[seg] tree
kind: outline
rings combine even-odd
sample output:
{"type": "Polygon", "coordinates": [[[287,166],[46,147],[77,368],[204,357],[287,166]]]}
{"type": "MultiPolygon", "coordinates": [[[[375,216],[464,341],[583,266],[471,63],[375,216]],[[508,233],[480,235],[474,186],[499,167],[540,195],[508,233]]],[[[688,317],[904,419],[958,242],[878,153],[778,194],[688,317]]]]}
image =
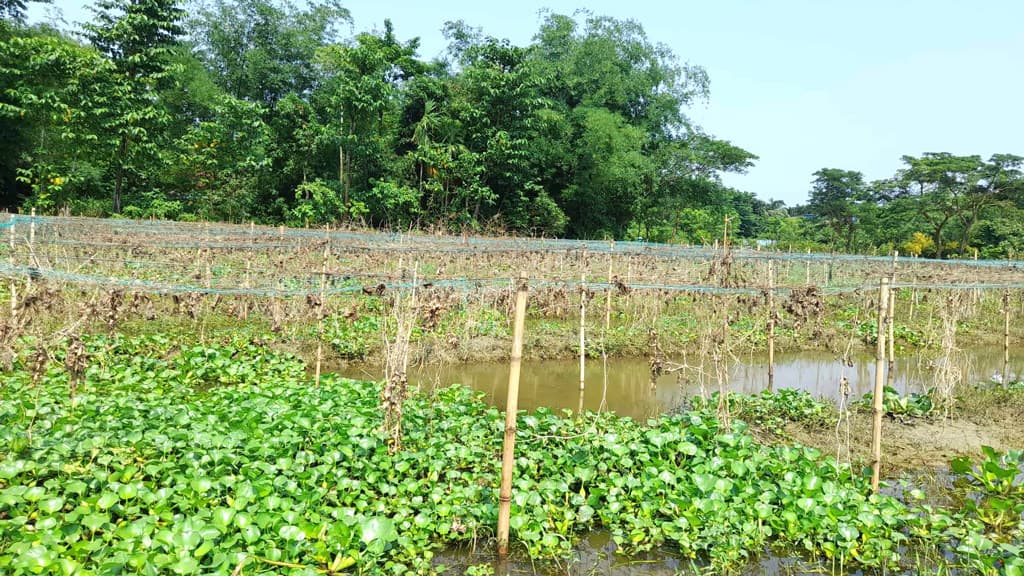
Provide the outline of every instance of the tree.
{"type": "Polygon", "coordinates": [[[114,64],[114,92],[106,103],[104,127],[107,132],[106,144],[113,147],[114,167],[113,212],[121,212],[126,179],[144,180],[147,175],[144,166],[160,165],[161,129],[170,119],[156,96],[159,84],[167,80],[170,73],[169,58],[183,31],[179,23],[184,15],[176,0],[98,0],[93,9],[95,20],[85,25],[86,36],[92,44],[114,64]]]}
{"type": "MultiPolygon", "coordinates": [[[[0,0],[0,17],[13,23],[20,24],[24,22],[28,1],[34,1],[40,3],[50,3],[52,0],[0,0]]],[[[0,21],[0,27],[4,26],[4,22],[0,21]]]]}
{"type": "Polygon", "coordinates": [[[314,59],[317,50],[338,40],[338,25],[350,22],[349,12],[334,0],[311,2],[302,11],[289,2],[280,3],[271,0],[215,0],[203,7],[187,23],[190,36],[196,45],[198,55],[226,91],[237,98],[264,104],[269,112],[286,94],[296,94],[305,99],[314,89],[320,78],[314,59]]]}
{"type": "Polygon", "coordinates": [[[980,185],[986,174],[986,166],[979,156],[957,156],[947,153],[926,153],[920,157],[904,156],[903,161],[908,167],[899,171],[892,181],[889,197],[901,200],[929,225],[935,246],[936,258],[942,258],[945,253],[944,242],[949,226],[959,218],[968,224],[962,232],[961,248],[964,249],[978,212],[994,199],[991,191],[980,185]]]}
{"type": "Polygon", "coordinates": [[[834,231],[835,238],[844,240],[846,252],[852,251],[854,236],[858,221],[856,204],[864,199],[866,190],[863,173],[832,168],[825,168],[815,172],[808,207],[812,213],[826,223],[834,231]]]}
{"type": "Polygon", "coordinates": [[[653,164],[642,152],[646,134],[641,129],[629,125],[620,115],[603,108],[584,108],[577,111],[581,132],[578,142],[578,157],[574,182],[563,194],[566,204],[566,212],[571,218],[571,230],[579,237],[597,237],[601,236],[622,237],[633,218],[640,199],[654,176],[653,164]]]}
{"type": "Polygon", "coordinates": [[[454,132],[479,159],[483,176],[470,217],[478,222],[489,221],[501,228],[524,232],[557,235],[562,233],[567,222],[564,202],[557,202],[548,191],[564,189],[568,177],[561,153],[564,138],[570,130],[570,119],[543,92],[547,81],[540,62],[533,57],[534,47],[516,47],[508,41],[484,35],[460,22],[448,22],[444,31],[450,42],[449,54],[457,68],[448,70],[445,98],[454,132]]]}
{"type": "Polygon", "coordinates": [[[328,118],[322,117],[313,101],[316,91],[326,81],[325,72],[317,62],[318,51],[340,40],[339,26],[350,21],[349,13],[334,0],[313,1],[298,9],[294,3],[271,0],[214,0],[197,11],[187,24],[198,57],[211,72],[216,83],[231,97],[259,105],[263,121],[272,132],[266,152],[270,166],[259,177],[259,192],[254,194],[253,205],[261,208],[268,219],[285,219],[295,201],[295,190],[310,179],[326,179],[337,173],[337,148],[327,146],[331,139],[337,140],[338,133],[332,134],[328,118]]]}
{"type": "Polygon", "coordinates": [[[386,21],[381,34],[361,33],[352,41],[323,47],[317,50],[316,60],[323,77],[312,99],[320,120],[325,126],[323,146],[337,153],[337,173],[344,204],[349,204],[349,190],[353,185],[362,192],[372,188],[371,182],[384,176],[392,156],[398,135],[398,118],[402,109],[401,86],[421,73],[424,65],[415,58],[420,41],[415,38],[403,43],[397,39],[391,21],[386,21]]]}
{"type": "Polygon", "coordinates": [[[14,207],[17,195],[30,196],[33,205],[45,210],[65,205],[77,195],[87,194],[92,189],[100,189],[99,174],[107,164],[103,146],[98,146],[98,110],[103,110],[115,89],[111,84],[112,65],[93,48],[80,45],[51,29],[28,29],[0,44],[0,127],[4,128],[5,138],[0,139],[2,170],[0,177],[7,205],[14,207]]]}
{"type": "Polygon", "coordinates": [[[684,208],[697,208],[728,202],[731,195],[722,184],[721,176],[725,173],[745,173],[754,163],[757,156],[726,141],[714,138],[696,127],[689,126],[686,133],[661,144],[651,152],[656,172],[653,184],[645,194],[636,217],[643,230],[643,237],[653,239],[657,238],[668,239],[651,233],[652,228],[672,222],[673,236],[678,232],[678,221],[675,216],[684,208]]]}
{"type": "Polygon", "coordinates": [[[1024,189],[1024,157],[1008,154],[995,154],[980,168],[975,188],[969,191],[964,200],[962,208],[957,215],[961,225],[960,250],[963,254],[967,251],[971,236],[984,210],[999,200],[1010,198],[1024,189]]]}

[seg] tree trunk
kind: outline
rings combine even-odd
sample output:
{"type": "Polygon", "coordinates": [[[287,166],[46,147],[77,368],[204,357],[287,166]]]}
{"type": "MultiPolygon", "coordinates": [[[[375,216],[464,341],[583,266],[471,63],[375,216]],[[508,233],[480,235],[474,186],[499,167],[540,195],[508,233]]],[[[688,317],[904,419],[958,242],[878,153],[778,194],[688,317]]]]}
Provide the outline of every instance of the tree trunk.
{"type": "Polygon", "coordinates": [[[977,223],[978,217],[976,213],[969,218],[962,220],[963,228],[960,244],[960,252],[965,255],[967,252],[971,233],[977,223]]]}

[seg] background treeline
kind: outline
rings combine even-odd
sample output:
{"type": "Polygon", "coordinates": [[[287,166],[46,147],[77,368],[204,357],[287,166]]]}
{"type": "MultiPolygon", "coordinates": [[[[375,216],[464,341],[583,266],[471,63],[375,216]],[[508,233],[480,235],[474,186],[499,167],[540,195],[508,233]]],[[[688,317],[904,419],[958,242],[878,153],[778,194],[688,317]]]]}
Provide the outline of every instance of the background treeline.
{"type": "Polygon", "coordinates": [[[420,57],[418,39],[404,39],[387,21],[374,31],[357,33],[346,9],[332,0],[295,4],[270,0],[210,0],[189,5],[171,0],[97,0],[80,35],[24,22],[24,0],[0,1],[0,206],[41,212],[313,225],[348,222],[388,228],[419,228],[591,238],[621,238],[708,243],[721,236],[726,223],[737,236],[771,240],[796,248],[868,251],[894,247],[927,256],[970,255],[979,247],[983,256],[1004,257],[1024,249],[1024,195],[1020,156],[999,155],[988,159],[935,154],[904,158],[905,168],[884,182],[866,183],[861,173],[828,168],[815,173],[808,205],[794,208],[722,185],[721,175],[748,170],[758,157],[693,125],[684,111],[709,95],[709,77],[703,68],[681,62],[667,47],[649,39],[638,23],[591,15],[545,14],[529,46],[517,46],[455,20],[444,27],[448,48],[438,60],[420,57]]]}

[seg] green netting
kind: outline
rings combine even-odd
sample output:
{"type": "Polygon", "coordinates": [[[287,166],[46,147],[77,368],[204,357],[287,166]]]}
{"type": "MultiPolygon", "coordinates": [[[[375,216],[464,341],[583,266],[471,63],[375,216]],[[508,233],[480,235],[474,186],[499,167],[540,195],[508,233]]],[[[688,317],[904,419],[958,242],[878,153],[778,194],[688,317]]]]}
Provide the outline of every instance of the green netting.
{"type": "MultiPolygon", "coordinates": [[[[729,256],[740,267],[738,279],[732,282],[678,272],[678,267],[712,267],[723,252],[708,247],[645,243],[522,238],[501,238],[336,230],[298,230],[289,228],[206,223],[11,215],[0,226],[14,243],[14,252],[2,241],[0,252],[7,252],[8,262],[0,265],[0,275],[9,278],[30,277],[64,283],[123,287],[157,293],[188,292],[274,296],[301,296],[324,292],[328,294],[354,292],[383,284],[388,291],[412,289],[411,274],[369,269],[360,258],[407,257],[406,269],[415,261],[436,261],[441,257],[461,258],[466,262],[479,255],[520,255],[528,268],[533,259],[556,256],[579,261],[603,256],[636,257],[663,267],[657,271],[641,268],[632,279],[619,279],[631,289],[724,294],[760,294],[765,284],[760,268],[769,260],[788,266],[789,277],[778,280],[776,292],[783,293],[802,285],[815,284],[828,293],[877,289],[877,278],[891,273],[892,256],[861,256],[734,249],[729,256]],[[311,262],[329,242],[331,257],[327,274],[311,262]]],[[[937,260],[902,258],[898,261],[900,288],[971,289],[1024,288],[1018,260],[937,260]]],[[[487,269],[478,274],[422,274],[420,284],[466,291],[507,287],[515,270],[487,269]]],[[[550,270],[546,276],[527,269],[533,287],[558,286],[575,290],[582,282],[565,279],[579,275],[579,268],[572,268],[561,276],[550,270]]],[[[586,282],[588,289],[608,289],[609,283],[586,282]]],[[[591,278],[605,277],[592,271],[591,278]]]]}

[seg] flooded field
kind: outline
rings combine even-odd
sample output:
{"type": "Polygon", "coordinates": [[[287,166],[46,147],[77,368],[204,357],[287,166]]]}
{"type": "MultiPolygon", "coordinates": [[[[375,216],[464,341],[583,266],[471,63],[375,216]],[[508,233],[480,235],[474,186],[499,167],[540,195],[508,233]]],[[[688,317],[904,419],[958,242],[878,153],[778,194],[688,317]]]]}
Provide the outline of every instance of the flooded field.
{"type": "MultiPolygon", "coordinates": [[[[710,374],[711,366],[703,366],[704,377],[697,359],[688,359],[695,367],[678,373],[660,376],[653,388],[647,359],[617,358],[608,360],[607,387],[605,391],[605,370],[600,360],[588,360],[586,367],[586,387],[582,395],[582,408],[590,410],[604,409],[637,419],[645,419],[676,408],[688,397],[701,393],[702,386],[709,391],[717,390],[718,384],[710,374]]],[[[832,354],[821,352],[801,352],[777,356],[775,371],[775,387],[805,390],[816,397],[840,400],[840,381],[845,377],[850,385],[851,399],[858,399],[873,388],[875,360],[867,355],[854,356],[851,367],[832,354]]],[[[525,361],[522,366],[519,406],[524,409],[547,407],[557,410],[578,410],[581,404],[579,385],[579,363],[575,360],[525,361]]],[[[504,363],[477,363],[477,364],[417,367],[410,374],[410,381],[424,388],[460,383],[486,394],[488,401],[499,407],[504,407],[509,367],[504,363]]],[[[767,387],[767,362],[764,356],[751,355],[738,358],[729,369],[729,390],[746,393],[758,393],[767,387]]],[[[903,394],[922,391],[931,387],[933,363],[923,356],[896,358],[893,386],[903,394]]],[[[966,353],[967,361],[960,367],[966,383],[986,381],[999,374],[1002,368],[1001,349],[976,349],[966,353]]],[[[380,379],[380,369],[372,366],[349,366],[339,371],[344,376],[360,379],[380,379]]],[[[1019,366],[1011,362],[1011,372],[1019,372],[1019,366]]]]}

